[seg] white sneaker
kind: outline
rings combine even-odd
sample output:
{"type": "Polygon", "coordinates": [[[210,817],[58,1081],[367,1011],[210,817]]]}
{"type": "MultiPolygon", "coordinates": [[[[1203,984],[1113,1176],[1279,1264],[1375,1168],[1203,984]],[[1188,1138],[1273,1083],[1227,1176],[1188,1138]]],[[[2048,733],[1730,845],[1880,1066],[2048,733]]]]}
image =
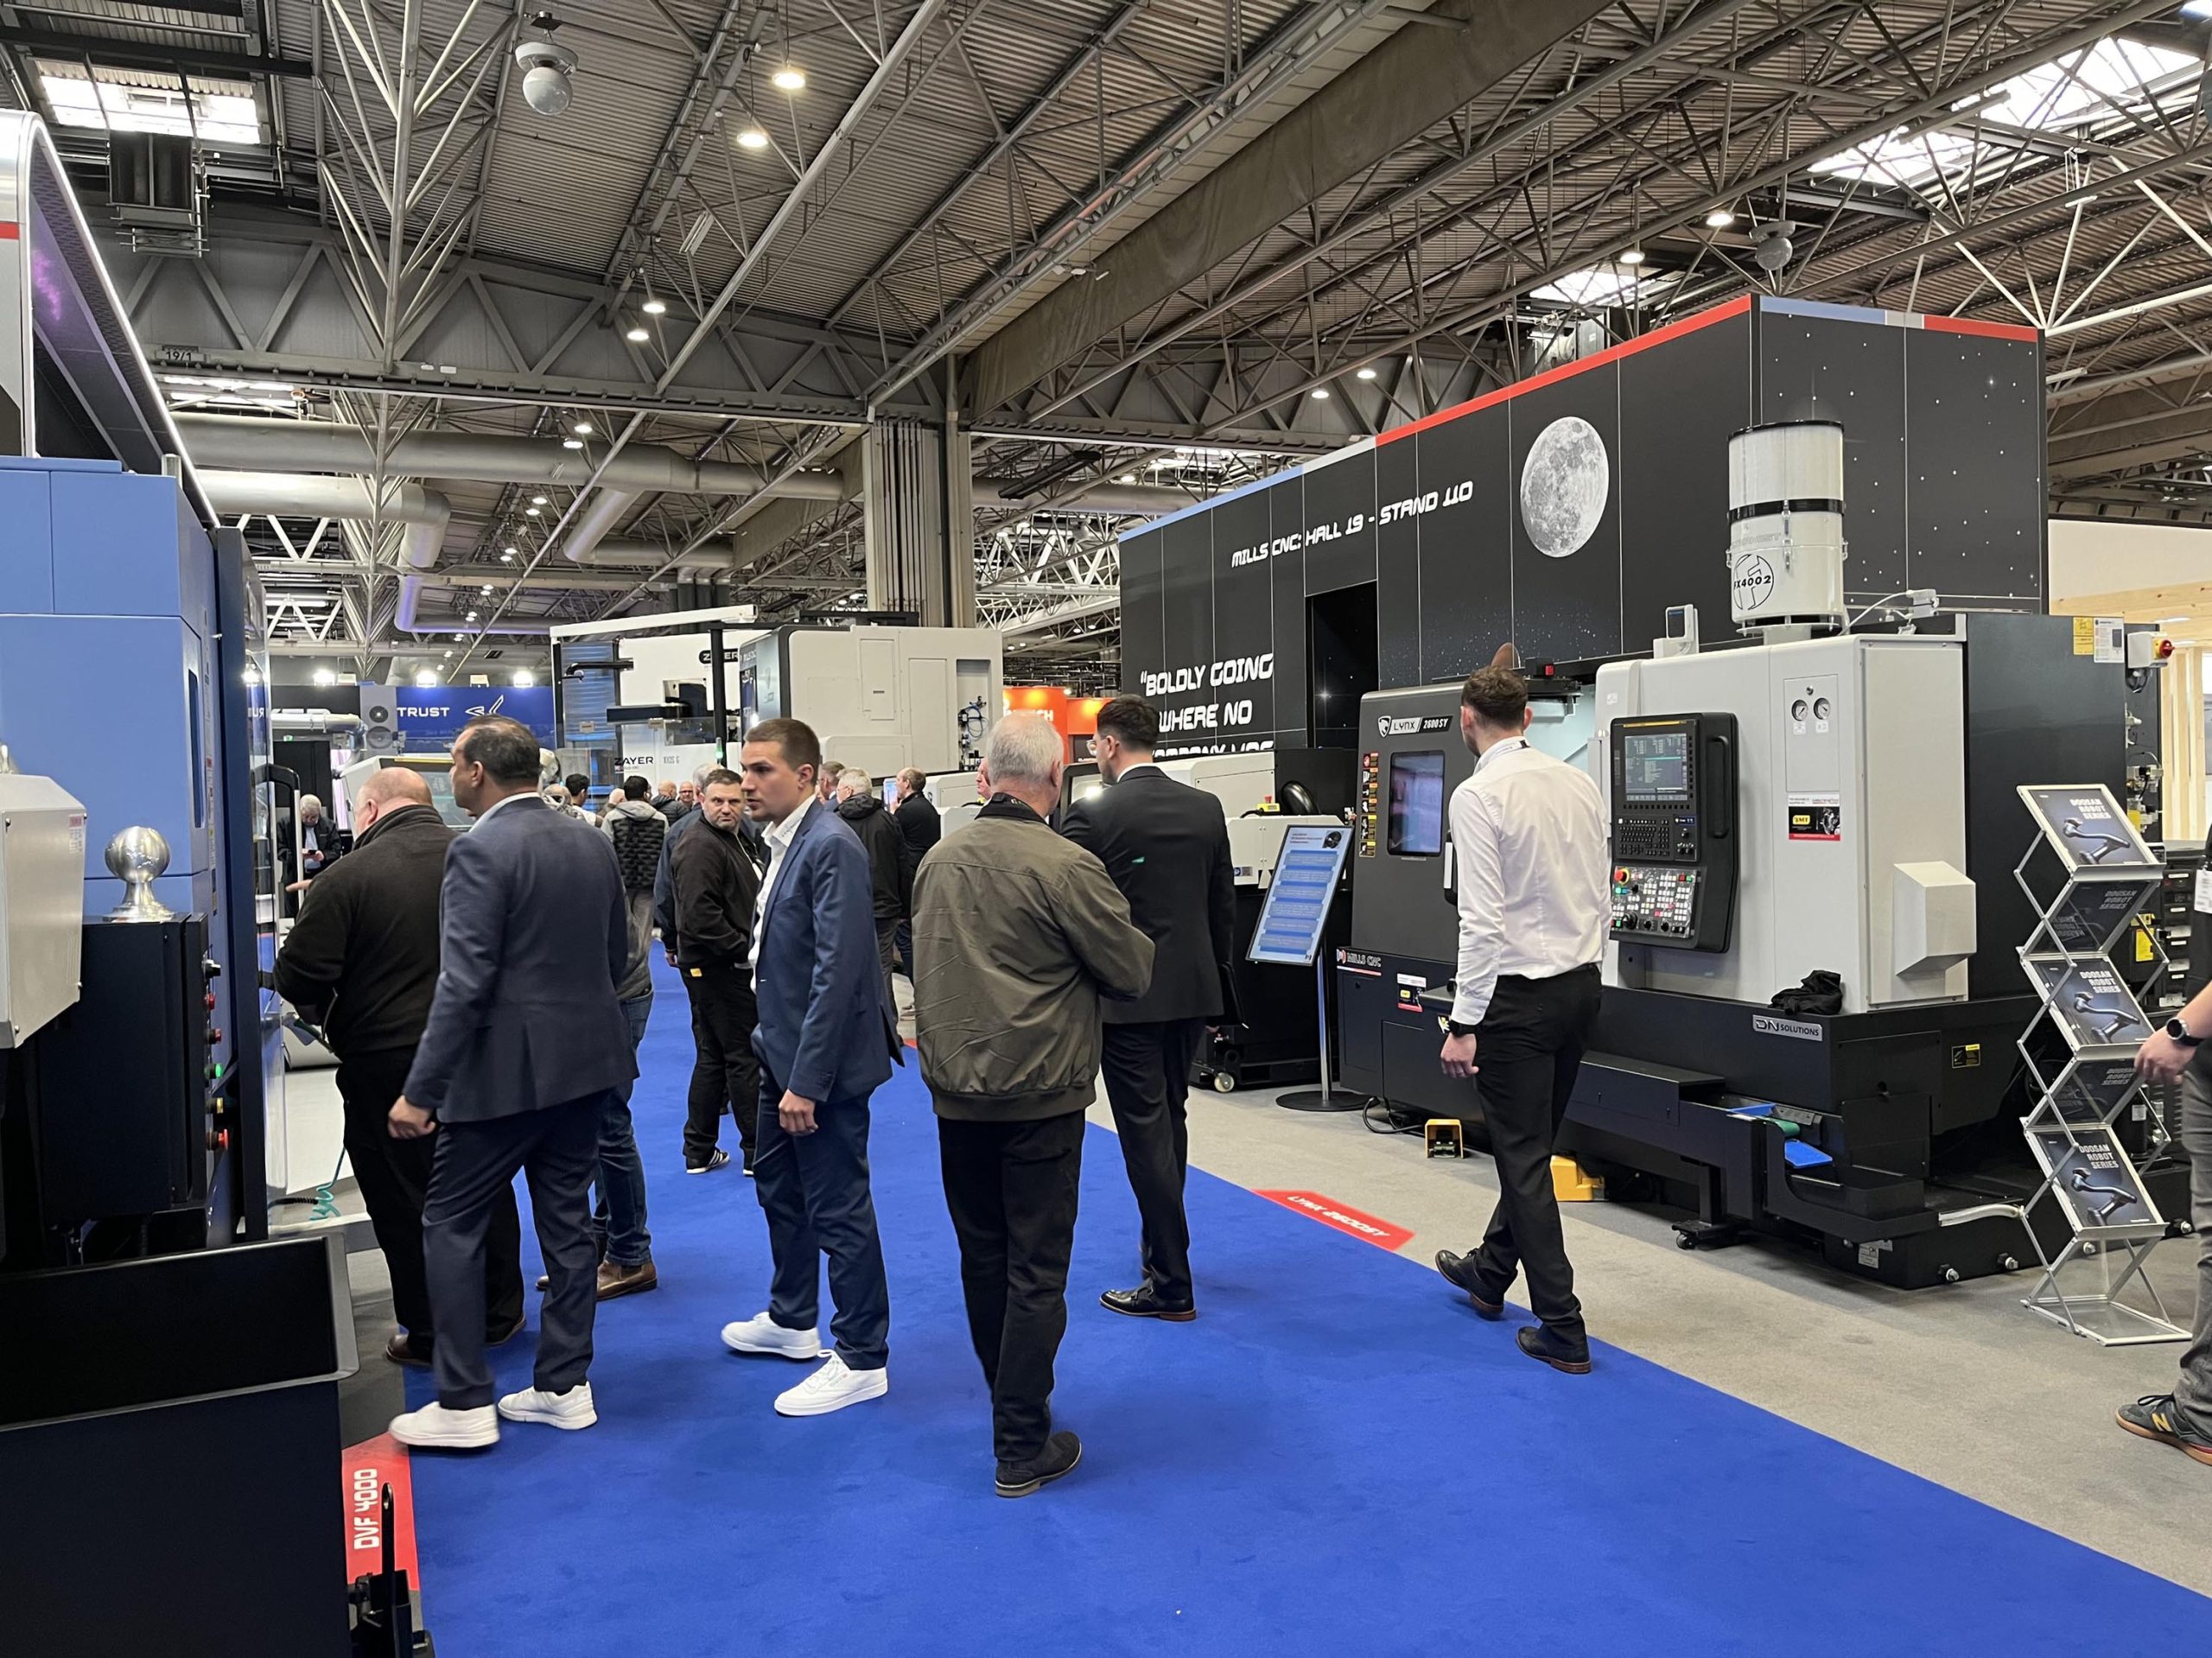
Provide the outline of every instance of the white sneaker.
{"type": "Polygon", "coordinates": [[[390,1432],[400,1444],[416,1448],[470,1449],[486,1447],[496,1444],[499,1437],[498,1414],[491,1406],[466,1409],[450,1409],[433,1401],[418,1410],[396,1416],[390,1424],[390,1432]]]}
{"type": "Polygon", "coordinates": [[[721,1337],[727,1347],[738,1353],[776,1356],[798,1361],[811,1361],[823,1355],[817,1326],[802,1331],[787,1329],[774,1323],[770,1314],[765,1312],[748,1320],[725,1324],[721,1337]]]}
{"type": "Polygon", "coordinates": [[[827,1414],[856,1403],[884,1396],[887,1390],[887,1369],[852,1370],[847,1367],[842,1356],[833,1352],[824,1364],[805,1381],[779,1396],[775,1402],[776,1413],[789,1417],[808,1417],[827,1414]]]}
{"type": "Polygon", "coordinates": [[[589,1382],[585,1382],[557,1394],[531,1388],[503,1397],[498,1401],[497,1413],[511,1421],[541,1423],[569,1431],[591,1426],[598,1420],[589,1382]]]}

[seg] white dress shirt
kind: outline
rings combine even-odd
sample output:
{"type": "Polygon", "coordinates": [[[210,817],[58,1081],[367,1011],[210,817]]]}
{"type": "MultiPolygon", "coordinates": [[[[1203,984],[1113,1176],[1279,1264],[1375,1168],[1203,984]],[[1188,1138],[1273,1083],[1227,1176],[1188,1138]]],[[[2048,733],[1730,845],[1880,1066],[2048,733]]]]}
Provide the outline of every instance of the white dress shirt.
{"type": "Polygon", "coordinates": [[[1500,975],[1551,978],[1601,960],[1608,912],[1608,836],[1597,785],[1585,772],[1533,748],[1524,738],[1497,742],[1480,757],[1471,776],[1455,789],[1450,805],[1458,880],[1459,944],[1454,1022],[1470,1026],[1482,1022],[1500,975]]]}
{"type": "Polygon", "coordinates": [[[810,791],[795,811],[781,823],[766,831],[764,837],[769,850],[769,861],[758,899],[748,957],[749,964],[756,976],[770,898],[784,866],[786,855],[805,816],[817,802],[810,791]]]}

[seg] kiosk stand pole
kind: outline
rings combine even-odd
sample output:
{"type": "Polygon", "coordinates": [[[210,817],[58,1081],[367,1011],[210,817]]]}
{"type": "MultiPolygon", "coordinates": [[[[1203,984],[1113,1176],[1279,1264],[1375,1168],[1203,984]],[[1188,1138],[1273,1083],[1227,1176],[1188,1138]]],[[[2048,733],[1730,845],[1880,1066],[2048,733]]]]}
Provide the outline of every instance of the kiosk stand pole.
{"type": "Polygon", "coordinates": [[[1339,1096],[1332,1090],[1331,1077],[1330,1032],[1326,1005],[1326,968],[1325,956],[1317,953],[1315,961],[1319,1089],[1287,1091],[1276,1102],[1281,1108],[1313,1113],[1351,1111],[1359,1109],[1359,1102],[1351,1096],[1339,1096]]]}

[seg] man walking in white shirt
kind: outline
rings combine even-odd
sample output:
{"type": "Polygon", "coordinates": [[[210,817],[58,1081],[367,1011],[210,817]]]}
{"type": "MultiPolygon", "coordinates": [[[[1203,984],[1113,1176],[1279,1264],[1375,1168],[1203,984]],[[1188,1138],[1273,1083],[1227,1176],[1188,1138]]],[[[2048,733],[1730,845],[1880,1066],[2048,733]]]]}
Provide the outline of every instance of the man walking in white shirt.
{"type": "Polygon", "coordinates": [[[1461,733],[1478,763],[1451,799],[1450,819],[1458,862],[1459,952],[1455,1003],[1440,1060],[1446,1077],[1475,1083],[1499,1178],[1500,1197],[1480,1248],[1468,1256],[1441,1251],[1436,1263],[1443,1276],[1468,1293],[1478,1314],[1496,1320],[1517,1271],[1525,1271],[1538,1326],[1516,1332],[1522,1351],[1570,1375],[1590,1371],[1589,1350],[1551,1176],[1553,1147],[1598,1010],[1607,907],[1608,837],[1596,784],[1582,771],[1534,749],[1524,736],[1530,720],[1525,681],[1510,669],[1492,666],[1471,675],[1462,692],[1461,733]]]}

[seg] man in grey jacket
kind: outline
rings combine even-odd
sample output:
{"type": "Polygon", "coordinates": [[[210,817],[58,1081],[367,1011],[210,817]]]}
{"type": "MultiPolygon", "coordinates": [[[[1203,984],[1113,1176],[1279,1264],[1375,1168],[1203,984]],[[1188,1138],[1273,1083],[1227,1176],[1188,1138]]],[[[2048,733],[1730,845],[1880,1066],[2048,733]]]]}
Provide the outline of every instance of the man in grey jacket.
{"type": "Polygon", "coordinates": [[[1065,1288],[1077,1212],[1082,1146],[1101,1054],[1099,997],[1130,1000],[1145,991],[1154,951],[1096,856],[1052,833],[1046,818],[1058,800],[1063,748],[1057,729],[1034,715],[1006,717],[988,735],[982,778],[989,798],[969,829],[932,848],[916,873],[912,916],[917,1044],[938,1119],[943,1180],[959,1246],[970,1334],[992,1394],[997,1493],[1022,1497],[1074,1469],[1082,1452],[1076,1434],[1051,1431],[1054,1360],[1066,1324],[1065,1288]]]}

